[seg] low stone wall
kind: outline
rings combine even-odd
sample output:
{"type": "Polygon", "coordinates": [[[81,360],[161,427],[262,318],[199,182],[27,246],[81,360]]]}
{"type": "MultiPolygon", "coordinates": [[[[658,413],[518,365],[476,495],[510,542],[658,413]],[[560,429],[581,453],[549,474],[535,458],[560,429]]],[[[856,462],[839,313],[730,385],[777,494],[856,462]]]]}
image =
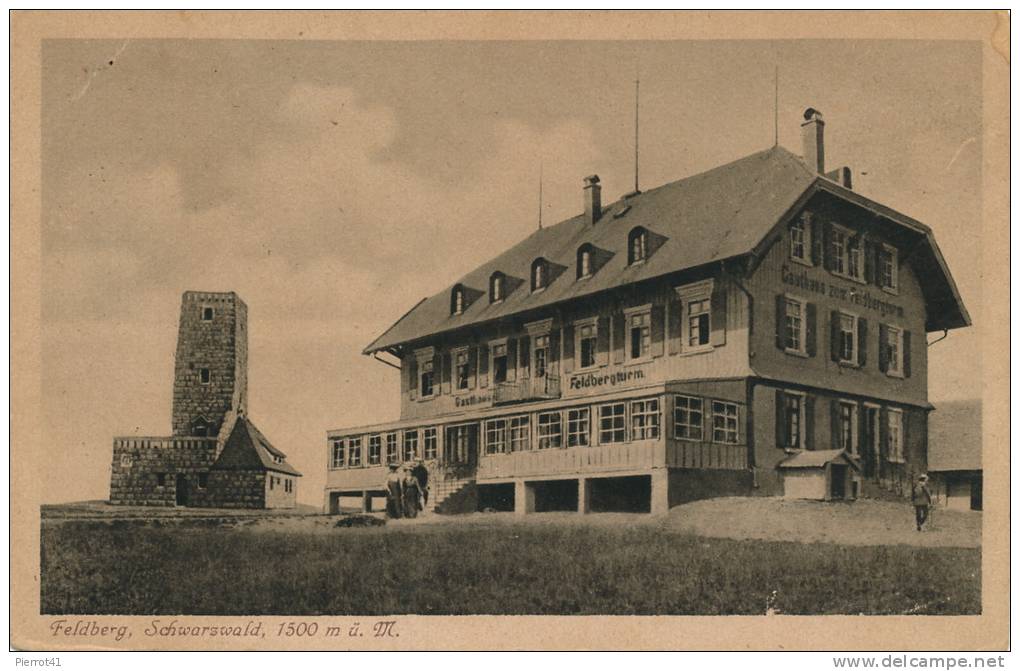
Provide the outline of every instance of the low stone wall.
{"type": "Polygon", "coordinates": [[[266,474],[259,471],[212,471],[209,475],[209,498],[202,507],[237,508],[266,508],[265,485],[266,474]]]}
{"type": "Polygon", "coordinates": [[[216,456],[216,440],[197,438],[115,438],[113,445],[113,456],[111,468],[110,501],[115,504],[136,505],[175,506],[177,494],[177,475],[183,475],[188,491],[188,505],[202,505],[207,498],[208,488],[199,488],[200,474],[208,472],[216,456]],[[163,474],[163,485],[159,483],[159,474],[163,474]]]}

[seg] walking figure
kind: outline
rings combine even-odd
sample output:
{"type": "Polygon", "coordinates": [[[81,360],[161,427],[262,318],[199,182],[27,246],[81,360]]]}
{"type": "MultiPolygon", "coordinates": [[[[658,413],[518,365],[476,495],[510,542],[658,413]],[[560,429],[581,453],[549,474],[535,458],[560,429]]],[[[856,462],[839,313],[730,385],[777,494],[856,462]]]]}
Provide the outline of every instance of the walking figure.
{"type": "Polygon", "coordinates": [[[403,496],[403,516],[407,518],[416,518],[421,506],[420,498],[421,490],[417,480],[410,469],[405,469],[405,475],[402,482],[403,496]]]}
{"type": "Polygon", "coordinates": [[[917,531],[921,531],[928,518],[932,500],[932,496],[927,484],[927,475],[922,473],[918,478],[916,483],[912,486],[911,499],[915,509],[915,515],[917,531]]]}
{"type": "Polygon", "coordinates": [[[402,518],[403,506],[403,488],[401,476],[395,464],[390,464],[385,486],[387,503],[387,517],[394,519],[402,518]]]}

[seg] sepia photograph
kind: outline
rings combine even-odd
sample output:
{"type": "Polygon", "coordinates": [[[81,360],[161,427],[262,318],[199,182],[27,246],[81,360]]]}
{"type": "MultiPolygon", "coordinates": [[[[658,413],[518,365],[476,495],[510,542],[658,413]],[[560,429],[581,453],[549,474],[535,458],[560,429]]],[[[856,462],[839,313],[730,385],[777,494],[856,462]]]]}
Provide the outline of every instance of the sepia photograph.
{"type": "MultiPolygon", "coordinates": [[[[422,16],[433,37],[401,35],[412,17],[393,15],[389,37],[350,34],[383,16],[332,14],[333,36],[305,12],[282,13],[279,31],[264,12],[233,35],[224,15],[196,15],[197,36],[124,29],[125,38],[58,28],[38,39],[31,72],[38,103],[36,212],[12,223],[12,260],[21,231],[35,241],[23,294],[37,312],[24,334],[34,354],[11,363],[35,382],[33,420],[11,452],[31,469],[12,473],[12,496],[31,489],[20,516],[33,583],[22,584],[33,646],[127,648],[492,649],[687,648],[693,641],[567,641],[570,631],[617,616],[668,616],[723,628],[737,615],[821,631],[853,615],[857,626],[957,628],[963,650],[982,631],[1008,646],[1003,628],[988,629],[991,570],[1008,580],[1008,479],[991,473],[1008,454],[1008,353],[988,349],[1007,309],[988,287],[1007,287],[1007,211],[987,194],[1009,144],[989,143],[989,113],[1002,112],[1008,61],[990,72],[997,13],[969,12],[957,38],[920,36],[838,35],[820,13],[790,13],[818,34],[790,36],[773,16],[735,13],[748,28],[767,17],[772,33],[699,34],[697,13],[549,14],[553,26],[591,28],[592,36],[500,33],[498,14],[422,16]],[[462,618],[464,636],[426,637],[447,616],[547,616],[555,639],[541,642],[542,619],[524,618],[518,638],[467,637],[485,619],[462,618]],[[628,15],[649,29],[617,39],[602,30],[628,15]],[[666,16],[678,19],[680,34],[667,38],[650,27],[666,16]]],[[[734,649],[881,647],[881,635],[803,643],[792,637],[705,644],[734,649]]],[[[944,15],[930,13],[932,34],[952,31],[944,15]]]]}

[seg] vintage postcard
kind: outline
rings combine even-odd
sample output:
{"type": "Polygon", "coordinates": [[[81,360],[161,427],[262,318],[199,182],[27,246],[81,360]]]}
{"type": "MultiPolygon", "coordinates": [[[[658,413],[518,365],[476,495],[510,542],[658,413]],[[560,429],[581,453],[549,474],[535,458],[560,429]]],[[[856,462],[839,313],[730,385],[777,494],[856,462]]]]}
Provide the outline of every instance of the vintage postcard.
{"type": "Polygon", "coordinates": [[[333,12],[16,12],[12,17],[11,421],[12,647],[25,650],[798,650],[1004,650],[1008,643],[1008,47],[1007,15],[939,12],[333,12]]]}

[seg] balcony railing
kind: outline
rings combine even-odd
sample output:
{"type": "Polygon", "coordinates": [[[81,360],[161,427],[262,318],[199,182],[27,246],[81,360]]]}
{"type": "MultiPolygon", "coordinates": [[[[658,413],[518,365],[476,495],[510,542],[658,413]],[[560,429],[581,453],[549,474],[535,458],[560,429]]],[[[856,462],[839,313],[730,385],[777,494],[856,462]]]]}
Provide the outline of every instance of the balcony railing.
{"type": "Polygon", "coordinates": [[[500,382],[495,385],[493,396],[493,404],[499,404],[513,403],[531,400],[554,399],[561,397],[560,380],[558,376],[547,375],[539,377],[525,378],[512,382],[500,382]]]}

